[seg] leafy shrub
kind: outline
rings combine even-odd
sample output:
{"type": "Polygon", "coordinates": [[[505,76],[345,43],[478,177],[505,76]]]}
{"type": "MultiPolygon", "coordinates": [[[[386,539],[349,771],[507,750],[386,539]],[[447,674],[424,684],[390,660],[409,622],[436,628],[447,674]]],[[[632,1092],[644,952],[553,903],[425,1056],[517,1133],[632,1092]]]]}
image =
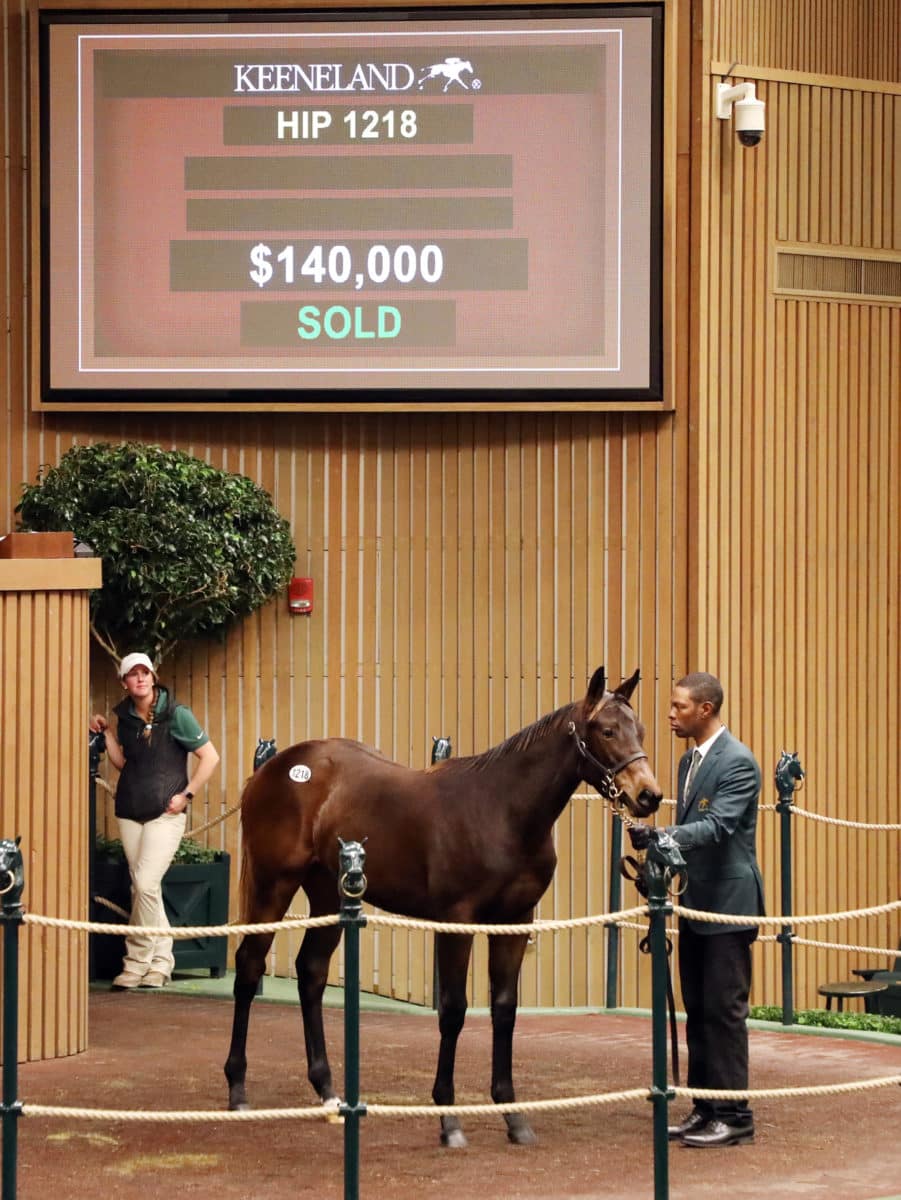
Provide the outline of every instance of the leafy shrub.
{"type": "MultiPolygon", "coordinates": [[[[811,1026],[885,1033],[901,1035],[901,1018],[860,1012],[840,1012],[815,1009],[813,1010],[799,1010],[794,1013],[794,1024],[802,1026],[811,1026]]],[[[776,1022],[781,1024],[783,1011],[781,1006],[753,1006],[750,1011],[751,1017],[758,1020],[776,1022]]]]}
{"type": "MultiPolygon", "coordinates": [[[[191,838],[183,838],[172,860],[173,864],[204,864],[218,861],[220,851],[203,846],[191,838]]],[[[125,855],[121,840],[108,838],[98,833],[95,843],[96,858],[117,862],[125,862],[125,855]]]]}
{"type": "Polygon", "coordinates": [[[42,467],[37,482],[24,486],[17,510],[22,531],[70,530],[103,560],[103,586],[91,595],[91,628],[96,639],[116,660],[132,649],[145,651],[158,662],[181,640],[223,634],[228,625],[250,614],[285,587],[293,572],[295,550],[287,521],[276,512],[269,494],[245,476],[227,473],[182,452],[136,442],[115,445],[103,443],[70,448],[55,467],[42,467]]]}

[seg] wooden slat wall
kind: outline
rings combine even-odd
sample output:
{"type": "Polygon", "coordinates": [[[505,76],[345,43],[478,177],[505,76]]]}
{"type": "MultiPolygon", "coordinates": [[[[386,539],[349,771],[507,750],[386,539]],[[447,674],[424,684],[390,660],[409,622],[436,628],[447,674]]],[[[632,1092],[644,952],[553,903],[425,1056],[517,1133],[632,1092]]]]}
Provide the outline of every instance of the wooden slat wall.
{"type": "MultiPolygon", "coordinates": [[[[901,350],[901,296],[877,304],[773,296],[775,249],[781,243],[901,253],[901,89],[901,7],[824,2],[784,5],[734,0],[706,6],[699,102],[704,143],[695,160],[703,260],[696,282],[700,369],[691,489],[697,496],[698,550],[691,567],[699,607],[691,659],[708,663],[726,682],[731,724],[755,750],[769,779],[781,748],[797,749],[809,777],[798,803],[818,813],[854,821],[901,822],[898,710],[901,663],[898,627],[901,350]],[[712,117],[721,63],[741,62],[737,78],[754,78],[767,107],[767,135],[758,150],[742,150],[730,126],[712,117]],[[847,73],[853,80],[821,78],[826,71],[847,73]],[[779,82],[778,69],[806,74],[779,82]]],[[[836,911],[885,903],[898,897],[898,833],[866,833],[799,819],[795,823],[794,906],[799,913],[836,911]]],[[[862,954],[809,949],[796,952],[798,1003],[817,1004],[816,985],[873,960],[862,954]]],[[[872,946],[895,946],[900,936],[897,916],[807,929],[807,937],[872,946]]],[[[771,911],[779,912],[777,818],[762,813],[760,841],[771,911]]],[[[756,1001],[778,997],[778,952],[759,948],[756,1001]]]]}
{"type": "MultiPolygon", "coordinates": [[[[187,450],[263,482],[293,525],[299,571],[316,579],[316,614],[307,621],[273,604],[218,646],[188,647],[168,672],[177,692],[203,716],[224,761],[194,820],[234,805],[260,735],[275,736],[280,747],[313,733],[360,735],[405,762],[427,762],[433,735],[451,735],[456,754],[483,748],[579,692],[590,669],[604,659],[613,674],[643,669],[638,699],[658,777],[669,791],[675,753],[664,720],[671,679],[697,665],[723,674],[730,724],[754,749],[765,771],[764,801],[773,801],[772,770],[782,746],[798,750],[810,776],[804,802],[831,815],[898,821],[898,479],[899,308],[772,295],[776,244],[899,249],[899,6],[889,2],[710,0],[667,4],[667,60],[677,97],[691,83],[692,104],[667,105],[666,220],[679,245],[668,244],[665,341],[676,409],[674,415],[498,415],[251,417],[31,415],[26,364],[26,29],[24,0],[2,0],[5,186],[0,201],[0,284],[8,330],[0,372],[0,432],[6,456],[0,475],[0,517],[9,526],[20,485],[76,441],[138,437],[187,450]],[[758,151],[739,151],[731,130],[712,118],[713,63],[739,61],[767,103],[769,132],[758,151]],[[791,76],[846,73],[855,82],[791,76]],[[691,257],[678,248],[690,228],[691,257]]],[[[895,897],[897,840],[797,822],[797,911],[850,907],[895,897]]],[[[541,916],[600,911],[606,906],[606,815],[577,799],[559,825],[561,866],[541,916]]],[[[522,993],[526,1004],[602,1003],[602,934],[542,939],[527,956],[522,993]]],[[[365,938],[372,987],[427,1001],[432,967],[424,938],[365,938]]],[[[848,972],[852,957],[820,952],[799,956],[798,1001],[816,1005],[816,983],[848,972]]],[[[760,844],[771,911],[779,911],[776,818],[762,814],[760,844]]],[[[628,932],[624,939],[623,1003],[648,1003],[647,977],[628,932]]],[[[843,928],[842,939],[878,945],[897,941],[897,921],[843,928]]],[[[778,999],[777,954],[761,947],[755,999],[778,999]]],[[[108,663],[93,657],[96,705],[115,699],[108,663]]],[[[208,835],[238,858],[238,831],[233,817],[208,835]]],[[[477,951],[473,1003],[485,1002],[485,953],[477,951]]],[[[288,941],[275,952],[274,969],[288,973],[297,948],[288,941]]]]}
{"type": "MultiPolygon", "coordinates": [[[[361,737],[401,760],[424,765],[434,735],[451,735],[457,754],[485,748],[584,690],[589,673],[602,661],[616,678],[640,666],[645,678],[638,695],[652,753],[664,784],[670,772],[670,740],[658,734],[675,658],[684,659],[684,629],[674,626],[674,614],[685,611],[678,573],[657,564],[669,561],[686,512],[678,487],[677,426],[671,416],[531,415],[242,417],[43,415],[29,413],[26,357],[26,217],[27,41],[26,8],[16,0],[3,0],[7,184],[0,213],[0,238],[10,329],[0,412],[9,468],[0,474],[0,515],[10,525],[20,485],[78,441],[138,438],[188,450],[226,469],[243,471],[268,488],[293,526],[298,550],[297,571],[316,580],[316,614],[310,619],[288,617],[283,603],[273,604],[217,646],[185,647],[165,671],[176,693],[200,713],[222,755],[222,767],[196,807],[194,824],[221,813],[236,802],[259,736],[274,736],[281,748],[302,737],[339,734],[361,737]]],[[[560,826],[561,865],[556,884],[542,906],[542,915],[579,914],[604,907],[607,889],[605,844],[611,818],[597,806],[580,799],[560,826]]],[[[551,940],[531,951],[523,990],[526,1003],[600,1003],[603,996],[599,932],[551,940]]],[[[368,986],[425,1002],[431,995],[430,939],[402,934],[363,939],[368,986]]],[[[679,322],[665,332],[673,395],[685,390],[686,361],[678,331],[688,322],[682,303],[679,322]]],[[[119,696],[109,663],[94,650],[92,706],[108,710],[119,696]]],[[[206,836],[239,860],[238,824],[232,817],[206,836]]],[[[677,188],[688,176],[686,156],[666,176],[668,222],[675,221],[677,188]]],[[[473,1003],[487,1002],[485,946],[475,954],[473,1003]]],[[[274,970],[290,973],[298,941],[286,937],[273,954],[274,970]]],[[[675,122],[687,137],[687,115],[674,104],[666,106],[667,144],[675,147],[675,122]]],[[[671,298],[686,290],[669,243],[665,285],[671,298]]],[[[625,1002],[638,1002],[639,975],[632,952],[624,985],[625,1002]]],[[[669,28],[687,30],[683,0],[668,0],[669,28]]],[[[101,819],[115,832],[109,799],[100,792],[101,819]]]]}
{"type": "MultiPolygon", "coordinates": [[[[3,838],[21,836],[26,878],[25,908],[43,915],[84,920],[87,916],[88,807],[85,780],[87,760],[88,613],[87,590],[46,591],[0,586],[0,719],[5,734],[0,752],[0,828],[3,838]]],[[[32,1061],[65,1056],[87,1049],[87,940],[85,935],[44,928],[26,928],[20,933],[19,1016],[19,1060],[32,1061]]],[[[18,574],[26,575],[29,563],[22,563],[18,574]]]]}
{"type": "MultiPolygon", "coordinates": [[[[669,692],[674,576],[656,574],[659,540],[673,541],[674,499],[658,492],[672,480],[672,421],[667,417],[577,415],[528,417],[466,416],[254,419],[245,430],[268,464],[262,477],[297,533],[297,571],[316,580],[316,610],[312,618],[290,617],[283,603],[273,604],[232,637],[224,650],[200,647],[165,671],[178,695],[190,697],[223,755],[223,767],[193,819],[197,824],[234,803],[259,736],[274,736],[281,748],[311,736],[360,736],[401,761],[427,765],[434,736],[451,736],[455,754],[476,753],[582,693],[592,669],[603,662],[617,680],[640,665],[645,675],[636,700],[649,726],[650,755],[667,769],[671,746],[658,725],[669,692]],[[220,690],[233,698],[216,703],[220,690]]],[[[580,799],[558,826],[562,868],[541,907],[543,917],[578,915],[601,911],[606,901],[608,816],[599,804],[580,799]]],[[[530,955],[523,996],[535,1004],[603,1002],[602,935],[579,933],[543,939],[530,955]]],[[[431,996],[430,940],[415,933],[364,939],[364,962],[375,990],[427,1002],[431,996]]],[[[107,710],[118,698],[111,666],[95,657],[96,700],[107,710]]],[[[275,949],[275,971],[289,974],[300,938],[284,936],[275,949]]],[[[486,944],[478,941],[474,969],[476,1002],[487,999],[486,944]]],[[[238,854],[236,819],[212,829],[209,842],[238,854]]],[[[230,469],[249,469],[232,456],[217,460],[230,469]]],[[[100,804],[114,834],[109,800],[100,804]]],[[[150,423],[139,436],[160,436],[150,423]]]]}
{"type": "Polygon", "coordinates": [[[710,56],[726,63],[740,62],[784,70],[808,71],[829,75],[866,78],[886,82],[901,82],[901,22],[897,0],[736,0],[703,0],[705,30],[710,56]]]}

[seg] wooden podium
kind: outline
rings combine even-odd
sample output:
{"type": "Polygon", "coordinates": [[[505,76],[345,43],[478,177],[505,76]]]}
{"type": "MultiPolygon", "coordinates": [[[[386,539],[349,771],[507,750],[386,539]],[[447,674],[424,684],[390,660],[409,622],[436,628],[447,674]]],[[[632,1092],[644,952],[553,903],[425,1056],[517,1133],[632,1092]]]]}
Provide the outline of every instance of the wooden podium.
{"type": "MultiPolygon", "coordinates": [[[[89,593],[103,582],[99,558],[72,558],[72,534],[61,543],[59,534],[17,534],[0,542],[0,838],[21,837],[25,871],[24,905],[28,913],[73,919],[88,918],[88,846],[89,593]],[[39,557],[44,552],[58,553],[67,548],[69,557],[39,557]]],[[[19,1061],[32,1061],[67,1056],[87,1049],[88,934],[25,925],[20,936],[19,1061]]]]}

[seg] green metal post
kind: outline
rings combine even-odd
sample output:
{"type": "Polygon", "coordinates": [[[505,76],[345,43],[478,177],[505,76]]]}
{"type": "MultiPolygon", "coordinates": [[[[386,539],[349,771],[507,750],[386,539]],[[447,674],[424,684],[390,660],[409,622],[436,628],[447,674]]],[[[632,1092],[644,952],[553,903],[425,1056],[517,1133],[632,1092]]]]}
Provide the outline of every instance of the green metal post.
{"type": "Polygon", "coordinates": [[[366,890],[365,863],[365,852],[360,842],[340,842],[339,858],[339,888],[341,896],[340,921],[344,931],[345,951],[344,1008],[345,1057],[345,1099],[339,1110],[344,1119],[344,1200],[359,1200],[359,1173],[360,1157],[359,1146],[360,1120],[366,1113],[366,1106],[360,1103],[359,1080],[360,1038],[359,1034],[360,980],[359,931],[367,922],[362,910],[362,898],[366,890]]]}
{"type": "MultiPolygon", "coordinates": [[[[608,913],[618,912],[621,905],[621,878],[619,863],[622,856],[622,824],[618,817],[614,816],[611,837],[608,913]]],[[[618,964],[620,940],[620,931],[618,926],[610,924],[607,928],[606,995],[605,1005],[609,1009],[616,1008],[618,1001],[618,964]]]]}
{"type": "Polygon", "coordinates": [[[668,1106],[674,1095],[668,1080],[667,1049],[667,973],[668,969],[665,920],[673,911],[667,891],[668,876],[656,853],[656,846],[653,842],[649,848],[646,863],[647,871],[649,922],[649,942],[652,960],[652,1079],[651,1100],[653,1107],[654,1177],[654,1200],[667,1200],[669,1193],[668,1166],[668,1106]]]}
{"type": "Polygon", "coordinates": [[[24,884],[22,857],[17,840],[0,840],[0,921],[3,925],[3,1019],[2,1042],[3,1052],[1,1117],[2,1121],[2,1200],[16,1200],[17,1152],[17,1125],[22,1106],[17,1097],[18,1085],[17,1069],[18,1055],[18,969],[19,931],[24,915],[21,897],[24,884]]]}
{"type": "MultiPolygon", "coordinates": [[[[776,808],[780,815],[781,911],[786,916],[792,916],[792,834],[791,807],[795,791],[799,788],[804,777],[797,753],[783,751],[775,771],[775,782],[779,799],[776,808]]],[[[783,1012],[782,1023],[787,1026],[792,1025],[794,1020],[793,995],[793,956],[792,925],[783,924],[777,938],[781,945],[782,989],[783,1012]]]]}

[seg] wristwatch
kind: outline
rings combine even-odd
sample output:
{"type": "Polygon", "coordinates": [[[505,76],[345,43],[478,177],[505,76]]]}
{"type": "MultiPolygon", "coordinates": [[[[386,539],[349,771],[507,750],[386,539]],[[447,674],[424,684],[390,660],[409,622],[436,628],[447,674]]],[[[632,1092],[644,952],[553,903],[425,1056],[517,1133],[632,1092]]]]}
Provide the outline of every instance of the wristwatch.
{"type": "Polygon", "coordinates": [[[191,801],[194,797],[194,792],[185,790],[182,794],[188,799],[186,800],[191,801]]]}

